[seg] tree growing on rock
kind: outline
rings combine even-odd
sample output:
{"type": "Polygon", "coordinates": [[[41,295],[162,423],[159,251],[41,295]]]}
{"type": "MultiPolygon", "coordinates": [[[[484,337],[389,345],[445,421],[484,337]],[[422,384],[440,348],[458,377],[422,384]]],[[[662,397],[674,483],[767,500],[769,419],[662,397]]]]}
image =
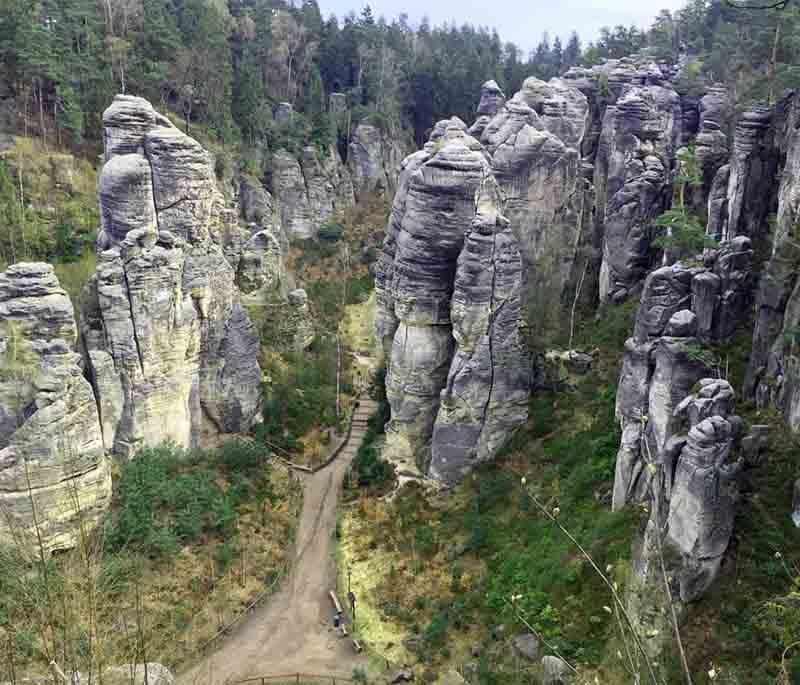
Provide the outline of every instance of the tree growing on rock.
{"type": "Polygon", "coordinates": [[[655,227],[664,231],[654,240],[654,245],[664,250],[664,265],[700,254],[706,248],[716,246],[716,241],[706,234],[702,221],[687,205],[686,199],[687,189],[701,187],[702,177],[700,166],[694,148],[690,146],[678,151],[678,174],[676,180],[673,207],[660,215],[654,222],[655,227]]]}

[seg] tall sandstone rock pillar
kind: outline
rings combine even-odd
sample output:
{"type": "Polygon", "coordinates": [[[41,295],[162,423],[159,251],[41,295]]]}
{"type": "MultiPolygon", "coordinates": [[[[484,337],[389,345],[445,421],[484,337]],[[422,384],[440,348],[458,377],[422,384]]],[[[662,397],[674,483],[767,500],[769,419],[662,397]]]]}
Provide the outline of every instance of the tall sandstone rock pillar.
{"type": "Polygon", "coordinates": [[[100,412],[105,448],[123,456],[132,456],[137,449],[171,440],[184,447],[199,445],[203,433],[238,432],[246,429],[259,418],[261,373],[257,362],[258,336],[238,300],[234,271],[214,237],[219,234],[221,197],[216,185],[211,157],[196,141],[182,133],[141,98],[118,96],[104,114],[106,153],[99,188],[102,228],[98,241],[98,270],[82,293],[81,320],[82,348],[100,412]]]}

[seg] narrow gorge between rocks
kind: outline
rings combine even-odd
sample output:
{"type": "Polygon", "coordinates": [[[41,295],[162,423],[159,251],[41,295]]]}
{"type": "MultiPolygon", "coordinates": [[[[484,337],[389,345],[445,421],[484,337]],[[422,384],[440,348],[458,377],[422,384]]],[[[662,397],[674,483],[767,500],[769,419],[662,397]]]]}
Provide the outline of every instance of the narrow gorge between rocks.
{"type": "MultiPolygon", "coordinates": [[[[648,28],[593,25],[589,42],[579,25],[565,42],[546,33],[528,56],[493,30],[416,19],[375,17],[371,9],[325,20],[316,0],[9,0],[0,7],[0,683],[175,685],[423,682],[436,685],[800,683],[800,247],[800,11],[795,0],[764,6],[742,0],[692,0],[657,15],[648,28]]],[[[562,21],[541,7],[536,22],[562,21]]]]}

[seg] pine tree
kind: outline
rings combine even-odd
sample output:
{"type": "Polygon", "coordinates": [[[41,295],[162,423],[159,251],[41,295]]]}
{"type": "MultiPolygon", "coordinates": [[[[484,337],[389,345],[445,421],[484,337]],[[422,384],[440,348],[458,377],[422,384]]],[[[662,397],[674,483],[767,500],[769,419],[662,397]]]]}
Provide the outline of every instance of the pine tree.
{"type": "Polygon", "coordinates": [[[563,61],[564,70],[566,70],[573,66],[579,64],[582,50],[581,46],[581,42],[577,32],[573,31],[564,50],[563,61]]]}

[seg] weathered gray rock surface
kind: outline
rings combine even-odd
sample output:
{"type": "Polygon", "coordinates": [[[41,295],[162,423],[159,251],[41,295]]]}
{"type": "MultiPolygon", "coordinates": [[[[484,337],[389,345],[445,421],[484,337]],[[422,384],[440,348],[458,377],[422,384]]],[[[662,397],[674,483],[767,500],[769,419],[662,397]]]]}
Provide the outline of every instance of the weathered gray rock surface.
{"type": "Polygon", "coordinates": [[[494,455],[510,433],[527,418],[531,367],[520,333],[524,279],[522,257],[508,221],[500,212],[500,194],[493,177],[481,181],[477,202],[477,212],[458,259],[450,311],[452,332],[456,345],[433,432],[430,475],[441,482],[454,483],[466,476],[477,463],[488,460],[494,455]]]}
{"type": "Polygon", "coordinates": [[[600,301],[624,299],[644,278],[651,263],[649,224],[668,206],[672,193],[672,172],[681,129],[682,116],[679,97],[673,90],[656,85],[628,88],[616,102],[606,110],[595,164],[596,211],[602,237],[602,262],[599,285],[600,301]]]}
{"type": "Polygon", "coordinates": [[[675,414],[684,420],[688,433],[674,442],[685,441],[676,458],[673,481],[668,484],[667,543],[681,555],[677,579],[681,601],[687,602],[696,599],[710,586],[718,571],[732,534],[738,496],[738,476],[744,465],[742,458],[732,463],[730,456],[742,422],[734,414],[735,392],[727,381],[702,379],[698,393],[688,396],[676,409],[675,414]]]}
{"type": "Polygon", "coordinates": [[[429,474],[446,484],[456,482],[480,460],[490,458],[510,429],[525,418],[529,381],[518,334],[521,285],[521,259],[517,242],[500,210],[498,190],[485,156],[478,142],[466,134],[463,122],[448,119],[434,130],[435,144],[405,160],[376,275],[377,303],[376,332],[390,352],[386,386],[392,413],[388,426],[385,455],[394,462],[403,478],[429,474]]]}
{"type": "Polygon", "coordinates": [[[477,118],[473,125],[469,128],[469,134],[479,140],[485,128],[491,120],[500,110],[505,105],[506,99],[505,95],[498,85],[493,79],[484,83],[481,88],[481,96],[477,111],[477,118]]]}
{"type": "Polygon", "coordinates": [[[273,155],[272,170],[272,182],[273,196],[278,208],[281,225],[290,239],[307,239],[316,236],[319,228],[337,212],[351,207],[355,201],[351,172],[341,161],[335,149],[331,146],[324,155],[313,146],[305,146],[299,159],[283,148],[273,155]]]}
{"type": "Polygon", "coordinates": [[[690,203],[698,211],[708,200],[715,178],[721,167],[729,161],[728,130],[732,113],[732,108],[727,90],[724,86],[715,85],[710,87],[699,102],[698,112],[699,126],[696,137],[685,140],[686,144],[693,143],[698,164],[700,168],[702,184],[698,189],[690,189],[691,196],[690,203]]]}
{"type": "Polygon", "coordinates": [[[111,493],[110,466],[105,456],[97,405],[90,385],[83,376],[79,356],[74,350],[77,331],[70,299],[59,284],[51,265],[40,263],[17,263],[0,274],[0,509],[0,540],[6,544],[23,543],[37,546],[39,535],[45,553],[74,546],[78,527],[84,524],[89,531],[96,526],[110,503],[111,493]]]}
{"type": "Polygon", "coordinates": [[[580,150],[588,125],[588,100],[579,90],[556,79],[548,83],[529,77],[517,94],[496,114],[485,128],[481,140],[491,157],[491,168],[505,198],[504,211],[518,240],[525,261],[526,289],[523,293],[524,309],[535,310],[542,321],[561,317],[561,307],[568,292],[574,289],[588,258],[580,255],[592,237],[592,188],[583,176],[580,150]]]}
{"type": "Polygon", "coordinates": [[[756,107],[743,113],[735,127],[731,155],[727,199],[727,217],[721,239],[731,239],[738,236],[747,236],[756,241],[765,234],[764,225],[768,214],[774,210],[775,195],[774,188],[778,165],[778,154],[774,144],[773,109],[766,107],[756,107]]]}
{"type": "Polygon", "coordinates": [[[790,124],[788,128],[786,160],[781,177],[777,216],[770,259],[760,279],[756,302],[756,318],[752,349],[745,384],[745,392],[748,397],[755,398],[760,407],[773,405],[779,408],[790,427],[796,431],[800,428],[800,368],[795,351],[800,323],[800,292],[798,288],[800,269],[800,246],[797,241],[797,227],[800,220],[800,138],[795,127],[800,115],[797,99],[793,98],[788,104],[790,124]]]}
{"type": "Polygon", "coordinates": [[[350,143],[348,164],[356,197],[359,198],[365,194],[378,192],[388,194],[394,193],[396,189],[400,165],[407,152],[398,137],[371,124],[361,123],[353,131],[350,143]]]}
{"type": "Polygon", "coordinates": [[[220,234],[222,198],[215,185],[211,158],[199,144],[159,117],[150,120],[149,105],[120,96],[105,114],[112,125],[106,131],[106,140],[123,140],[126,144],[108,147],[100,184],[100,202],[104,228],[99,238],[97,272],[82,293],[81,334],[84,356],[99,408],[105,448],[129,457],[139,448],[169,439],[183,446],[198,445],[202,432],[236,432],[248,428],[259,415],[261,374],[257,361],[258,335],[238,302],[235,272],[215,238],[220,234]],[[124,127],[127,119],[138,123],[130,131],[124,127]],[[123,109],[127,117],[120,122],[119,109],[123,109]],[[119,181],[131,175],[136,183],[119,181]],[[152,122],[149,128],[139,122],[152,122]]]}
{"type": "Polygon", "coordinates": [[[620,508],[630,501],[639,502],[649,500],[654,465],[663,461],[663,452],[678,430],[680,419],[674,412],[700,378],[712,370],[708,366],[710,355],[703,353],[703,343],[728,340],[746,313],[746,297],[752,253],[748,239],[743,237],[722,245],[718,251],[708,251],[706,267],[687,267],[680,263],[656,269],[647,277],[643,289],[633,337],[626,341],[623,363],[616,400],[616,414],[622,428],[622,439],[617,459],[613,499],[613,508],[620,508]]]}

